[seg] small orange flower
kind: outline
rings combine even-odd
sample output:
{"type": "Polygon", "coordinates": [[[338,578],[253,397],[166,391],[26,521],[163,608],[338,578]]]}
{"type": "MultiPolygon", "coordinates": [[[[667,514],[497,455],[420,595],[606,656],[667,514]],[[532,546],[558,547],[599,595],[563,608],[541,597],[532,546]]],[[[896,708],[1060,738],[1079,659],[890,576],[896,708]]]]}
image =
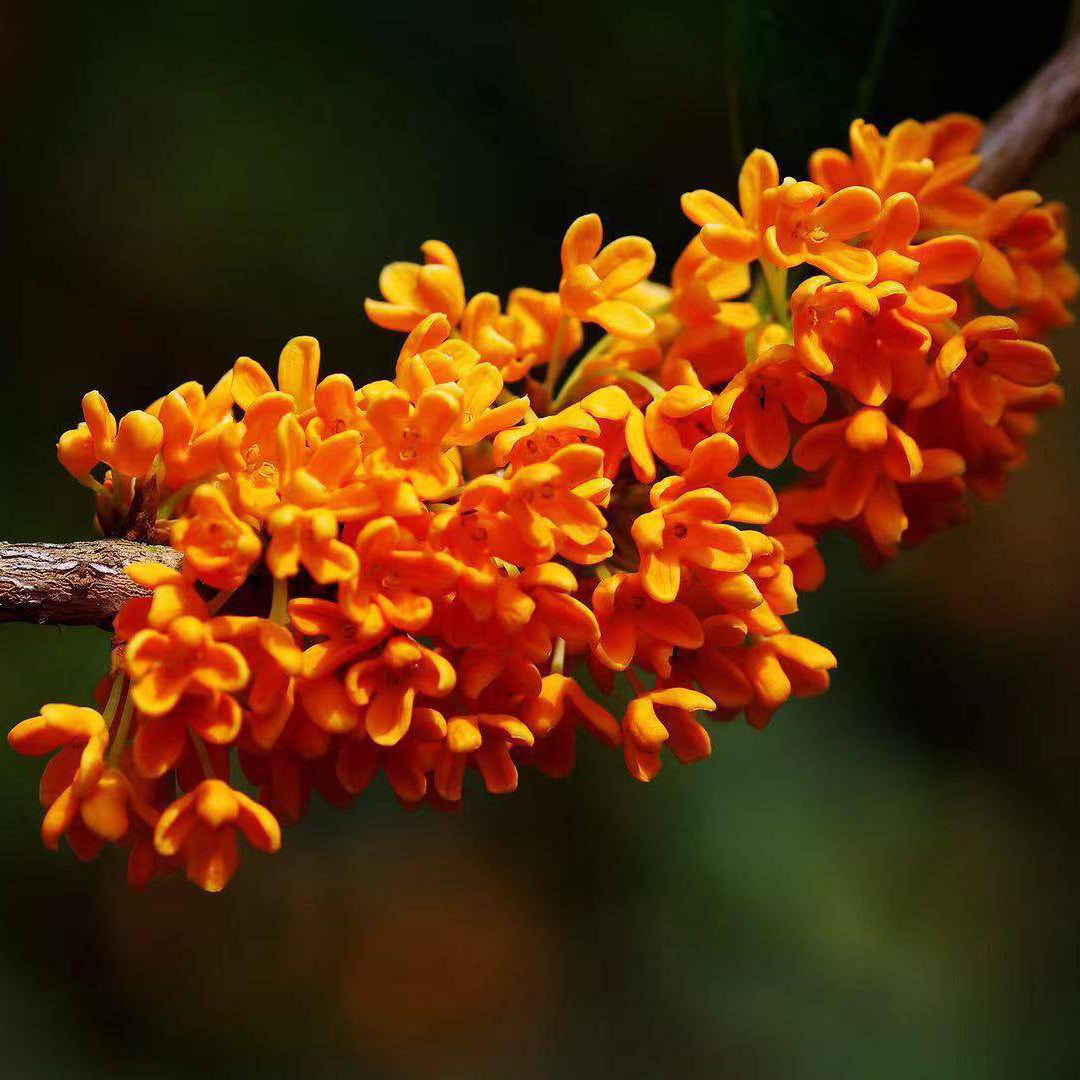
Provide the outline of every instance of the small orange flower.
{"type": "Polygon", "coordinates": [[[490,794],[507,794],[517,790],[518,772],[511,754],[511,748],[529,748],[535,743],[533,733],[518,717],[509,714],[474,713],[449,717],[445,742],[440,749],[434,776],[436,789],[440,797],[450,802],[457,802],[461,797],[464,768],[467,761],[476,765],[490,794]]]}
{"type": "Polygon", "coordinates": [[[494,461],[497,466],[512,465],[517,468],[549,459],[555,452],[570,444],[595,442],[600,434],[600,425],[596,418],[589,414],[580,403],[575,403],[554,414],[529,421],[517,427],[500,432],[494,439],[494,461]]]}
{"type": "Polygon", "coordinates": [[[146,715],[159,716],[172,710],[185,692],[198,690],[232,692],[244,688],[250,676],[248,666],[241,653],[233,646],[215,639],[211,625],[192,615],[183,615],[170,622],[166,633],[150,628],[139,631],[127,646],[124,660],[133,682],[131,693],[136,707],[146,715]]]}
{"type": "Polygon", "coordinates": [[[447,734],[447,722],[440,713],[431,708],[416,708],[414,712],[409,732],[400,742],[390,747],[379,746],[360,729],[351,737],[340,740],[335,762],[336,776],[345,790],[354,796],[365,790],[381,766],[396,795],[406,806],[418,804],[427,795],[430,775],[434,772],[440,751],[447,734]]]}
{"type": "Polygon", "coordinates": [[[162,460],[164,464],[164,486],[171,490],[218,473],[241,468],[239,448],[244,432],[232,417],[231,373],[226,373],[207,395],[200,384],[192,381],[184,384],[150,407],[148,412],[160,420],[163,431],[162,460]]]}
{"type": "Polygon", "coordinates": [[[611,483],[602,477],[603,453],[598,447],[571,444],[558,451],[548,460],[513,470],[509,479],[509,500],[507,508],[525,543],[537,553],[537,561],[547,561],[555,552],[570,560],[588,565],[606,559],[612,550],[611,538],[605,530],[606,521],[596,502],[605,498],[611,483]]]}
{"type": "Polygon", "coordinates": [[[891,421],[880,409],[863,408],[849,418],[820,425],[806,433],[795,447],[793,458],[795,464],[809,471],[826,470],[825,495],[834,516],[845,522],[860,517],[882,551],[894,549],[907,526],[897,486],[915,481],[932,482],[963,471],[963,460],[955,453],[942,449],[923,452],[913,438],[891,421]]]}
{"type": "MultiPolygon", "coordinates": [[[[469,371],[481,362],[480,354],[461,338],[455,337],[453,329],[447,317],[440,313],[432,313],[421,320],[409,333],[398,355],[395,376],[396,385],[407,392],[412,400],[416,402],[423,390],[435,385],[455,384],[469,371]]],[[[363,392],[368,393],[373,387],[390,386],[381,382],[367,385],[363,392]]]]}
{"type": "Polygon", "coordinates": [[[261,553],[262,545],[253,530],[236,516],[221,489],[209,484],[199,485],[191,497],[186,516],[173,525],[171,540],[173,546],[184,553],[191,570],[205,583],[219,589],[233,589],[242,582],[261,553]]]}
{"type": "Polygon", "coordinates": [[[731,506],[719,492],[704,488],[688,492],[642,515],[633,523],[632,534],[641,558],[641,579],[645,592],[658,603],[670,603],[676,599],[682,581],[684,565],[733,572],[741,571],[749,564],[751,553],[741,532],[725,522],[731,506]]]}
{"type": "MultiPolygon", "coordinates": [[[[1021,297],[1021,287],[1034,285],[1026,271],[1026,257],[1053,239],[1059,230],[1052,213],[1041,205],[1041,196],[1032,191],[1017,191],[1002,196],[995,200],[979,195],[982,202],[978,216],[961,216],[954,221],[979,242],[981,256],[974,274],[974,282],[979,292],[988,303],[1000,309],[1010,308],[1026,297],[1021,297]]],[[[947,222],[953,224],[954,219],[948,217],[947,222]]]]}
{"type": "Polygon", "coordinates": [[[457,581],[458,571],[453,559],[420,543],[391,517],[380,517],[365,524],[358,535],[355,545],[359,560],[359,572],[343,586],[340,595],[340,606],[364,638],[379,638],[390,627],[416,633],[428,625],[434,610],[434,599],[449,592],[457,581]]]}
{"type": "Polygon", "coordinates": [[[591,601],[598,623],[600,636],[593,648],[598,657],[610,668],[621,671],[629,667],[640,650],[648,657],[654,649],[667,650],[677,647],[694,650],[700,647],[704,639],[699,619],[689,607],[678,602],[662,603],[653,599],[645,589],[639,574],[621,573],[600,582],[593,593],[591,601]]]}
{"type": "Polygon", "coordinates": [[[862,404],[880,406],[895,392],[910,397],[908,383],[920,384],[931,339],[928,329],[909,317],[909,295],[899,282],[888,281],[869,287],[851,283],[831,283],[829,278],[821,276],[806,280],[792,295],[795,347],[799,359],[812,373],[850,392],[862,404]]]}
{"type": "Polygon", "coordinates": [[[443,697],[452,690],[456,682],[456,674],[452,665],[441,655],[407,637],[399,636],[388,640],[378,658],[361,661],[351,667],[346,675],[345,686],[350,699],[356,706],[365,709],[364,722],[367,735],[379,746],[392,746],[399,742],[409,730],[417,696],[443,697]]]}
{"type": "Polygon", "coordinates": [[[388,264],[380,273],[379,284],[384,300],[365,299],[365,312],[374,324],[386,329],[409,332],[430,313],[443,313],[455,327],[462,316],[465,305],[465,289],[458,261],[449,246],[437,240],[429,240],[420,246],[426,262],[422,266],[411,262],[396,262],[388,264]]]}
{"type": "Polygon", "coordinates": [[[315,597],[302,596],[289,601],[290,624],[301,634],[308,638],[321,638],[325,639],[307,647],[303,653],[302,672],[307,679],[319,679],[358,659],[380,640],[386,630],[385,620],[379,617],[375,621],[376,631],[365,636],[364,628],[349,617],[338,602],[315,597]]]}
{"type": "Polygon", "coordinates": [[[713,419],[717,430],[731,434],[753,459],[764,468],[777,468],[787,457],[791,444],[791,429],[789,418],[800,424],[810,424],[819,419],[825,411],[827,400],[825,389],[802,368],[793,346],[786,344],[769,344],[770,337],[766,332],[762,337],[758,355],[733,377],[713,402],[713,419]]]}
{"type": "MultiPolygon", "coordinates": [[[[747,330],[758,322],[758,314],[752,304],[733,301],[750,289],[750,274],[745,262],[728,262],[710,253],[699,237],[694,237],[673,266],[671,306],[673,312],[684,325],[694,327],[719,325],[747,330]]],[[[705,224],[703,215],[698,224],[705,224]]]]}
{"type": "Polygon", "coordinates": [[[525,541],[508,510],[510,503],[510,484],[502,477],[486,475],[477,478],[465,486],[455,506],[439,512],[431,523],[428,540],[436,549],[446,551],[456,560],[460,576],[459,592],[464,592],[470,605],[474,600],[486,604],[482,598],[490,593],[500,575],[495,559],[501,559],[515,565],[521,565],[531,560],[534,553],[525,541]]]}
{"type": "Polygon", "coordinates": [[[523,361],[519,356],[523,335],[523,327],[513,315],[502,313],[500,300],[494,293],[481,292],[472,297],[466,305],[461,320],[461,339],[475,350],[480,360],[492,364],[508,382],[522,378],[532,366],[527,360],[523,361]]]}
{"type": "MultiPolygon", "coordinates": [[[[301,414],[313,407],[321,359],[319,342],[309,335],[292,338],[285,346],[279,356],[277,388],[263,367],[252,358],[242,357],[234,364],[231,381],[231,390],[234,402],[245,412],[245,422],[251,425],[253,409],[263,401],[277,401],[274,395],[281,394],[288,398],[289,410],[301,414]]],[[[271,425],[276,428],[276,418],[271,425]]]]}
{"type": "Polygon", "coordinates": [[[648,277],[655,264],[655,251],[647,240],[635,236],[623,237],[602,248],[602,225],[598,214],[587,214],[575,220],[565,234],[561,252],[563,276],[558,290],[564,314],[572,318],[599,323],[607,332],[619,337],[640,340],[653,332],[653,318],[619,295],[648,277]]]}
{"type": "Polygon", "coordinates": [[[704,189],[682,195],[682,211],[701,228],[700,238],[706,250],[725,262],[744,264],[759,258],[762,252],[762,239],[766,230],[774,221],[773,193],[780,182],[778,165],[772,155],[756,148],[747,158],[740,170],[738,188],[741,213],[727,200],[704,189]]]}
{"type": "Polygon", "coordinates": [[[969,205],[972,192],[962,186],[978,168],[979,160],[972,153],[980,139],[982,126],[976,118],[960,114],[951,114],[925,124],[908,119],[896,125],[884,137],[875,126],[857,118],[850,126],[851,155],[830,147],[816,151],[810,158],[810,177],[830,193],[854,185],[865,185],[885,199],[899,192],[912,193],[928,209],[943,209],[969,205]]]}
{"type": "Polygon", "coordinates": [[[284,727],[294,703],[296,678],[300,673],[304,656],[291,629],[269,619],[248,616],[220,615],[211,620],[211,628],[216,639],[227,642],[237,648],[247,663],[252,675],[245,694],[245,718],[248,732],[256,745],[264,749],[273,746],[284,727]]]}
{"type": "Polygon", "coordinates": [[[362,425],[362,417],[357,398],[357,392],[351,379],[343,373],[336,373],[323,378],[315,387],[313,413],[303,426],[309,445],[315,446],[326,439],[346,431],[355,430],[359,431],[362,425]]]}
{"type": "Polygon", "coordinates": [[[972,277],[980,261],[980,246],[973,238],[959,234],[934,236],[921,243],[913,243],[920,226],[919,206],[914,197],[906,193],[897,193],[885,201],[879,220],[870,236],[870,248],[878,257],[878,281],[902,284],[908,289],[900,312],[921,324],[937,323],[953,318],[957,309],[956,300],[936,287],[956,285],[972,277]]]}
{"type": "Polygon", "coordinates": [[[230,694],[211,692],[187,695],[170,711],[162,715],[142,717],[132,745],[132,760],[139,773],[147,779],[158,779],[174,768],[187,751],[189,730],[208,743],[225,747],[236,740],[242,726],[242,713],[239,703],[230,694]]]}
{"type": "Polygon", "coordinates": [[[712,413],[713,395],[701,386],[677,385],[667,391],[663,397],[648,406],[645,416],[645,427],[649,444],[658,457],[673,469],[680,470],[687,464],[696,445],[716,432],[712,413]]]}
{"type": "Polygon", "coordinates": [[[777,266],[793,268],[806,262],[840,280],[867,283],[873,280],[877,272],[876,258],[870,250],[847,243],[873,228],[881,207],[880,198],[866,187],[847,187],[826,198],[822,187],[807,181],[798,182],[788,179],[776,191],[776,222],[765,231],[764,246],[766,256],[777,266]]]}
{"type": "Polygon", "coordinates": [[[231,879],[239,863],[236,829],[240,830],[251,845],[266,853],[278,852],[282,843],[279,823],[268,809],[219,779],[206,779],[190,792],[173,802],[161,815],[156,825],[154,836],[155,849],[163,856],[183,858],[188,879],[208,892],[219,892],[231,879]]]}
{"type": "Polygon", "coordinates": [[[922,392],[911,404],[915,407],[924,407],[944,397],[950,385],[956,385],[963,405],[980,416],[987,425],[994,426],[1000,421],[1006,406],[1006,384],[1021,387],[1040,387],[1052,382],[1060,370],[1049,348],[1040,343],[1020,339],[1018,326],[1014,320],[999,316],[984,316],[972,320],[942,345],[935,362],[932,374],[922,392]]]}
{"type": "Polygon", "coordinates": [[[66,835],[73,849],[82,860],[96,857],[105,842],[116,842],[127,836],[130,821],[128,810],[130,806],[150,826],[156,821],[156,814],[120,770],[106,766],[103,755],[110,738],[103,717],[96,710],[68,705],[52,704],[42,707],[40,715],[21,722],[9,734],[9,744],[19,753],[36,756],[59,750],[46,767],[40,784],[40,798],[46,812],[42,825],[42,838],[47,847],[56,851],[61,837],[66,835]]]}
{"type": "Polygon", "coordinates": [[[82,403],[84,422],[62,436],[58,446],[58,455],[62,464],[78,478],[86,477],[97,463],[104,462],[115,472],[127,477],[140,477],[150,472],[163,445],[164,434],[161,422],[148,412],[137,410],[125,414],[118,425],[101,394],[94,391],[85,395],[82,403]]]}
{"type": "Polygon", "coordinates": [[[460,482],[460,471],[445,450],[450,432],[458,422],[462,411],[461,401],[443,387],[433,387],[422,392],[415,404],[402,391],[390,390],[375,396],[365,415],[380,445],[367,460],[368,468],[375,473],[399,474],[411,483],[422,500],[433,501],[447,497],[460,482]]]}
{"type": "Polygon", "coordinates": [[[30,756],[40,756],[62,749],[74,765],[75,770],[72,779],[78,792],[83,793],[90,789],[100,777],[104,768],[104,753],[109,741],[108,729],[101,714],[93,709],[63,704],[48,704],[41,707],[40,715],[20,722],[8,734],[9,745],[18,753],[30,756]]]}
{"type": "Polygon", "coordinates": [[[627,455],[635,475],[641,483],[650,483],[655,479],[656,465],[646,437],[644,416],[622,387],[610,386],[592,392],[579,402],[581,409],[596,420],[599,427],[598,435],[590,441],[604,451],[604,475],[613,481],[627,455]]]}
{"type": "Polygon", "coordinates": [[[829,688],[829,671],[836,667],[836,658],[829,650],[806,638],[786,633],[777,633],[750,645],[746,651],[744,669],[754,693],[753,701],[744,707],[748,722],[757,729],[766,726],[776,709],[791,697],[817,696],[829,688]]]}
{"type": "Polygon", "coordinates": [[[271,539],[266,551],[266,560],[272,574],[279,579],[295,576],[302,565],[320,585],[347,581],[357,573],[359,564],[355,551],[338,539],[338,520],[330,510],[323,508],[308,510],[286,503],[273,511],[266,522],[271,539]]]}
{"type": "Polygon", "coordinates": [[[713,711],[716,707],[712,699],[695,690],[679,687],[666,687],[638,695],[628,704],[622,723],[624,757],[628,772],[637,780],[647,782],[655,778],[661,768],[660,751],[666,742],[681,764],[689,764],[703,759],[711,754],[711,743],[708,734],[694,717],[700,711],[713,711]]]}
{"type": "Polygon", "coordinates": [[[719,433],[704,439],[695,446],[680,474],[666,477],[654,485],[650,492],[650,499],[654,508],[671,501],[690,491],[709,487],[720,493],[728,502],[727,520],[750,524],[764,524],[770,522],[777,513],[777,498],[770,485],[762,478],[750,475],[730,476],[731,471],[740,463],[741,454],[738,445],[729,434],[719,433]]]}

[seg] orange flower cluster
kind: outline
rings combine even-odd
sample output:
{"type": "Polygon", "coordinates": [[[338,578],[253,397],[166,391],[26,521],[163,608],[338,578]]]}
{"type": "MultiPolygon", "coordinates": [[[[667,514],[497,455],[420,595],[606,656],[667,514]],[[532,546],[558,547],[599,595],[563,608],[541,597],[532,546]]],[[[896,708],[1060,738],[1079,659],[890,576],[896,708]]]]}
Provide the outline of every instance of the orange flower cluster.
{"type": "Polygon", "coordinates": [[[764,726],[787,699],[824,692],[835,657],[788,627],[799,589],[817,589],[825,574],[817,540],[829,529],[849,530],[875,560],[965,518],[967,494],[995,498],[1024,455],[1037,413],[1061,400],[1052,352],[1034,339],[1067,322],[1078,279],[1065,259],[1064,209],[1025,191],[991,199],[970,188],[981,125],[957,114],[882,132],[857,120],[849,152],[827,148],[812,155],[809,180],[783,179],[771,154],[754,150],[738,177],[738,205],[703,189],[683,196],[683,210],[696,228],[665,286],[650,279],[656,259],[650,242],[630,235],[605,244],[598,215],[579,217],[564,235],[558,288],[470,296],[452,249],[434,240],[422,246],[424,262],[387,265],[366,313],[376,324],[404,335],[393,379],[356,387],[346,374],[321,375],[318,343],[299,337],[284,347],[275,379],[246,357],[208,393],[192,382],[117,422],[97,392],[83,399],[84,422],[59,440],[60,462],[96,495],[97,523],[104,534],[166,539],[184,555],[182,572],[142,563],[128,571],[148,592],[118,613],[113,667],[94,709],[52,704],[11,731],[10,744],[26,754],[54,753],[41,784],[46,844],[65,836],[81,858],[112,842],[128,846],[133,884],[177,868],[207,890],[223,888],[238,864],[238,836],[271,853],[315,793],[344,805],[382,773],[404,805],[459,806],[470,767],[490,793],[513,792],[523,763],[556,777],[572,769],[579,730],[620,751],[631,776],[646,782],[658,774],[665,746],[684,765],[711,753],[702,714],[764,726]],[[792,460],[796,479],[778,496],[764,475],[792,460]],[[622,681],[630,703],[612,711],[622,681]]]}

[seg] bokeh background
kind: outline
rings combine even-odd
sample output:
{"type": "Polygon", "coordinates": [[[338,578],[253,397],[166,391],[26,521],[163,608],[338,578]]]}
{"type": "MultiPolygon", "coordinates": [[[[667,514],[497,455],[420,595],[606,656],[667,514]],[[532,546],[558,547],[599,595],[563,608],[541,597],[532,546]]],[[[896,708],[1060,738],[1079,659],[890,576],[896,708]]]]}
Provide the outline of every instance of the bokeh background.
{"type": "MultiPolygon", "coordinates": [[[[1079,332],[1057,341],[1071,404],[1049,419],[1005,506],[984,507],[973,525],[869,574],[844,542],[832,545],[828,588],[806,599],[798,624],[836,650],[841,667],[829,696],[791,706],[761,735],[741,726],[716,729],[714,757],[687,771],[670,762],[649,788],[630,781],[616,758],[586,748],[574,778],[557,784],[529,774],[512,799],[470,792],[463,815],[403,814],[381,781],[344,815],[320,805],[274,859],[250,856],[227,893],[210,898],[178,881],[130,896],[119,856],[85,867],[40,848],[36,764],[0,752],[0,1047],[6,1075],[354,1075],[381,1077],[771,1076],[994,1077],[1075,1075],[1080,1047],[1080,799],[1079,332]]],[[[430,235],[455,247],[471,290],[556,284],[558,238],[573,216],[595,208],[613,234],[646,234],[668,267],[691,233],[676,200],[689,187],[733,190],[736,156],[757,143],[774,149],[785,171],[800,172],[812,147],[839,144],[855,114],[889,123],[959,109],[990,116],[1056,48],[1072,20],[1065,3],[1031,5],[1032,19],[1007,18],[989,3],[893,2],[533,5],[173,3],[0,3],[0,410],[0,534],[9,539],[74,539],[88,533],[89,499],[56,465],[52,446],[91,386],[124,411],[193,376],[209,384],[242,353],[272,365],[284,340],[303,332],[320,337],[325,366],[363,380],[386,372],[397,338],[366,324],[360,306],[386,260],[411,257],[430,235]]],[[[7,727],[50,700],[85,700],[108,655],[101,632],[0,625],[0,709],[7,727]]],[[[1074,139],[1033,180],[1040,190],[1080,206],[1080,144],[1074,139]]]]}

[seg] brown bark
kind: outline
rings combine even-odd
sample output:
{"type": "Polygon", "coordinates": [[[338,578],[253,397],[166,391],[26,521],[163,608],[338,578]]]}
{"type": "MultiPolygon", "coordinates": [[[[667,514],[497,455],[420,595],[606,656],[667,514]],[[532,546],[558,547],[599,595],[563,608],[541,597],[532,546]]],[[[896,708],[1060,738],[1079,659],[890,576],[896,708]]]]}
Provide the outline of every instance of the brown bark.
{"type": "Polygon", "coordinates": [[[105,539],[64,544],[0,542],[0,622],[14,621],[44,624],[109,626],[114,615],[127,600],[146,593],[124,573],[124,566],[134,562],[156,562],[178,568],[184,556],[171,548],[117,539],[105,539]]]}
{"type": "Polygon", "coordinates": [[[983,163],[972,184],[988,194],[996,196],[1017,188],[1029,177],[1036,166],[1056,150],[1066,135],[1080,124],[1080,33],[1066,43],[1055,57],[1042,68],[1020,94],[996,115],[987,127],[979,151],[983,163]]]}

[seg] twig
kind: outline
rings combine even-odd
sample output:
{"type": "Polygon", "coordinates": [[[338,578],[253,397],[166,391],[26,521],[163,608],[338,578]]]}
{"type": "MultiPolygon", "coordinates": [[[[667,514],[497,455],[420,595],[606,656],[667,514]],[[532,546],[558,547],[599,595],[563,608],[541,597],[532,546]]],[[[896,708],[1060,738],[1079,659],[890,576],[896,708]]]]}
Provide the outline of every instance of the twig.
{"type": "Polygon", "coordinates": [[[1030,176],[1036,165],[1054,152],[1068,133],[1080,124],[1080,33],[1068,40],[1057,55],[1042,68],[1020,94],[996,115],[985,130],[979,152],[983,164],[972,183],[989,195],[998,195],[1014,189],[1030,176]]]}

